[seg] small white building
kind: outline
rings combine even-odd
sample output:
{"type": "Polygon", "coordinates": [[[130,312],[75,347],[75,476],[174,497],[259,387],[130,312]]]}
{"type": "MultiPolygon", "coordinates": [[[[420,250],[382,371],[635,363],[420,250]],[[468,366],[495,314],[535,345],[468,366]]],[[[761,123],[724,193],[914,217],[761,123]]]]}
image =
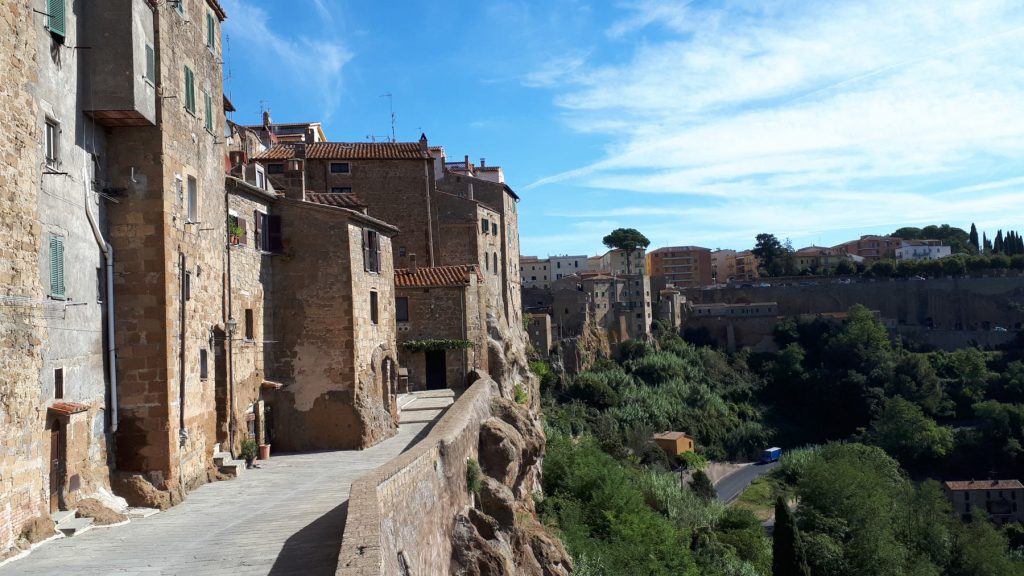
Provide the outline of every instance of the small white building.
{"type": "Polygon", "coordinates": [[[537,288],[548,289],[552,280],[550,267],[551,263],[549,259],[541,259],[535,256],[520,256],[520,272],[522,283],[522,288],[526,289],[533,288],[537,288]]]}
{"type": "Polygon", "coordinates": [[[573,256],[569,255],[549,256],[551,280],[557,280],[575,274],[587,271],[588,267],[588,256],[584,255],[579,255],[573,256]]]}
{"type": "Polygon", "coordinates": [[[951,255],[951,247],[942,245],[939,240],[904,240],[899,248],[895,250],[896,259],[899,261],[906,260],[937,260],[951,255]]]}

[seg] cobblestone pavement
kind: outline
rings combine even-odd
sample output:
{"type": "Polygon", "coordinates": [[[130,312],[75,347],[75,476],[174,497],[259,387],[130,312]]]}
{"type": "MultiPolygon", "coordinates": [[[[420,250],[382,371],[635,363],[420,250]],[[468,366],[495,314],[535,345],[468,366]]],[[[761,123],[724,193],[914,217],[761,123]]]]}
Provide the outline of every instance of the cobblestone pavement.
{"type": "Polygon", "coordinates": [[[62,538],[35,549],[29,556],[0,567],[0,576],[67,575],[185,575],[334,575],[347,511],[350,484],[354,479],[400,453],[425,434],[439,412],[432,397],[429,410],[418,410],[417,402],[428,403],[426,398],[412,402],[403,413],[403,422],[397,435],[364,451],[332,451],[298,454],[274,455],[258,469],[245,470],[237,479],[207,484],[192,492],[182,504],[150,517],[112,528],[95,528],[72,538],[62,538]]]}

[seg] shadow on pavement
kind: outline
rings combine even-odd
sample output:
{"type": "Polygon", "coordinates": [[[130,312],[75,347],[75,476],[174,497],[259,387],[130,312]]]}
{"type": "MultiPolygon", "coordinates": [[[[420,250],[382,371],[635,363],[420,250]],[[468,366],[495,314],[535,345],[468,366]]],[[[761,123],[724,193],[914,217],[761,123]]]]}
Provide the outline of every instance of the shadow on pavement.
{"type": "Polygon", "coordinates": [[[269,574],[275,576],[293,575],[330,576],[335,575],[348,509],[348,500],[320,517],[287,539],[272,567],[269,574]]]}

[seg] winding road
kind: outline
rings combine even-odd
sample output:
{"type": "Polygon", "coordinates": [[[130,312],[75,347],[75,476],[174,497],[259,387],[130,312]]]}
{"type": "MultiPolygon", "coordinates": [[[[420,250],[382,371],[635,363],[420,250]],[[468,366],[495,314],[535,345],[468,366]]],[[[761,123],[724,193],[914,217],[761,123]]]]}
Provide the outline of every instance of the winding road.
{"type": "Polygon", "coordinates": [[[756,479],[768,473],[778,465],[778,461],[767,464],[751,464],[743,467],[718,481],[715,485],[718,501],[724,504],[728,504],[737,498],[747,486],[748,486],[756,479]]]}

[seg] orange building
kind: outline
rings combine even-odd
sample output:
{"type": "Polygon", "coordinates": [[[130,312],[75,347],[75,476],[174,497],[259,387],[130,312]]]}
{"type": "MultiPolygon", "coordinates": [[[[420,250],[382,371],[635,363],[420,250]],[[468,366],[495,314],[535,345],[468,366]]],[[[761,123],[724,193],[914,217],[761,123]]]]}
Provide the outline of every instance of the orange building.
{"type": "Polygon", "coordinates": [[[657,445],[670,455],[677,455],[686,452],[694,452],[696,446],[695,439],[683,432],[667,431],[666,432],[654,434],[653,439],[657,445]]]}
{"type": "Polygon", "coordinates": [[[712,272],[711,249],[693,246],[679,246],[677,247],[665,247],[649,252],[646,256],[646,261],[648,273],[653,279],[662,279],[665,285],[674,285],[678,287],[698,287],[712,284],[712,272]]]}

